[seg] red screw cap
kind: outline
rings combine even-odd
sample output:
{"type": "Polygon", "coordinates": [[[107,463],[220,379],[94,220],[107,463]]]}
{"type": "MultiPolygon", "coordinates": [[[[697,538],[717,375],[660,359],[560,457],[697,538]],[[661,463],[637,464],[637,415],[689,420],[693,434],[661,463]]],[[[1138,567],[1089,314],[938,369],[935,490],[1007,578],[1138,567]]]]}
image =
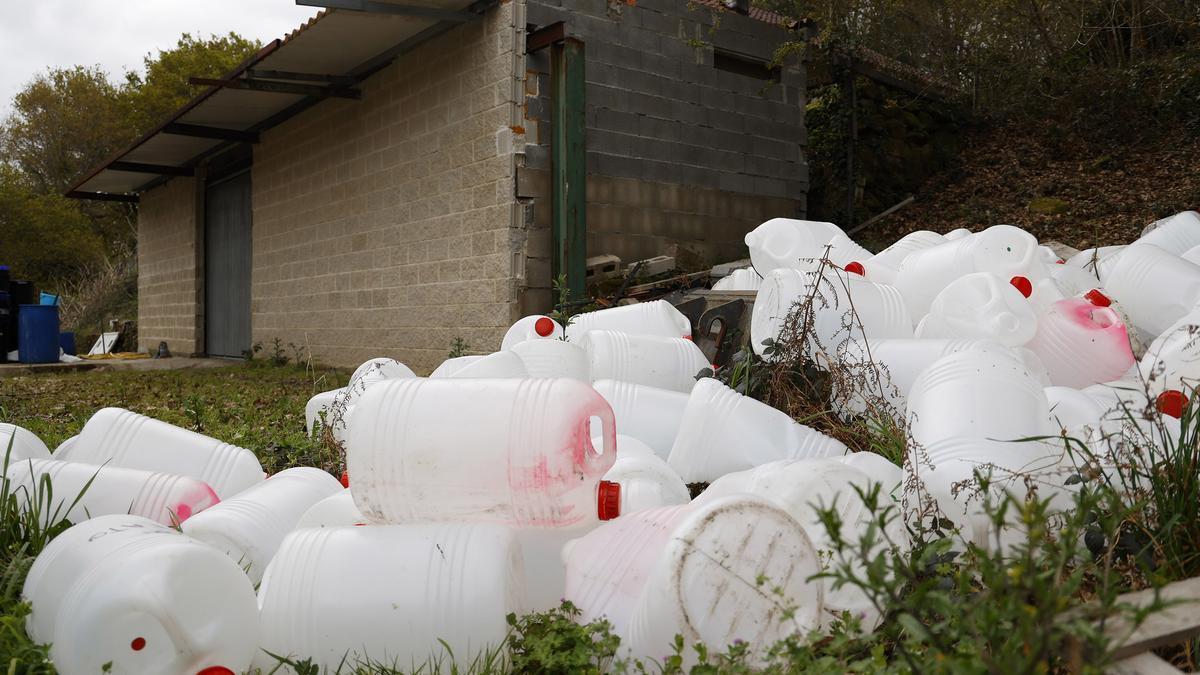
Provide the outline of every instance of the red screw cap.
{"type": "Polygon", "coordinates": [[[601,480],[598,485],[598,496],[597,500],[599,520],[604,521],[615,519],[620,515],[620,484],[615,482],[601,480]]]}
{"type": "Polygon", "coordinates": [[[234,671],[222,666],[211,666],[203,669],[198,672],[197,675],[237,675],[234,671]]]}
{"type": "Polygon", "coordinates": [[[1065,265],[1066,263],[1066,261],[1062,259],[1058,259],[1056,262],[1056,264],[1061,265],[1065,265]]]}
{"type": "Polygon", "coordinates": [[[846,272],[856,274],[860,276],[865,276],[865,268],[862,263],[855,261],[847,264],[844,269],[846,272]]]}
{"type": "Polygon", "coordinates": [[[1031,296],[1033,288],[1031,283],[1025,276],[1015,276],[1010,279],[1010,284],[1014,286],[1024,297],[1028,298],[1031,296]]]}
{"type": "Polygon", "coordinates": [[[1163,414],[1177,418],[1181,418],[1188,403],[1188,399],[1186,395],[1180,391],[1176,390],[1168,390],[1163,392],[1157,397],[1156,404],[1157,409],[1163,414]]]}
{"type": "Polygon", "coordinates": [[[340,477],[340,481],[344,488],[349,488],[350,484],[348,475],[348,471],[343,471],[340,477]]]}
{"type": "Polygon", "coordinates": [[[146,642],[145,638],[141,637],[135,637],[131,642],[130,646],[133,651],[141,651],[146,646],[146,642]]]}
{"type": "Polygon", "coordinates": [[[1112,303],[1111,299],[1097,289],[1092,289],[1083,296],[1092,304],[1099,307],[1109,307],[1112,303]]]}
{"type": "Polygon", "coordinates": [[[553,320],[547,317],[541,317],[535,322],[534,329],[537,334],[542,337],[547,337],[553,334],[555,326],[553,320]]]}

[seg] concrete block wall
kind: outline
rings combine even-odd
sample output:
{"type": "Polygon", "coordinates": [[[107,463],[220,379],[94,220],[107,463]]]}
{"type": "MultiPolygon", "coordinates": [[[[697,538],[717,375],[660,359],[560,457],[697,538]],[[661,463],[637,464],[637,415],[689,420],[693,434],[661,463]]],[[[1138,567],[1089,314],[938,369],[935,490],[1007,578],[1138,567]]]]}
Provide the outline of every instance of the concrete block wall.
{"type": "Polygon", "coordinates": [[[362,100],[327,100],[263,134],[253,153],[253,337],[266,343],[276,337],[308,347],[319,362],[351,366],[375,356],[394,356],[422,374],[445,359],[453,339],[460,336],[476,351],[497,350],[505,329],[518,317],[516,271],[524,245],[512,232],[515,203],[513,146],[519,84],[514,71],[514,49],[523,43],[523,24],[511,1],[491,9],[483,20],[460,26],[422,45],[361,84],[362,100]]]}
{"type": "MultiPolygon", "coordinates": [[[[673,244],[687,246],[703,258],[718,261],[744,255],[743,234],[769,217],[802,215],[808,184],[804,114],[805,74],[798,61],[783,68],[777,84],[714,68],[714,52],[719,50],[766,62],[772,58],[776,46],[790,37],[785,29],[730,12],[699,7],[686,0],[527,0],[529,26],[539,27],[564,20],[568,33],[586,43],[589,255],[613,253],[628,261],[666,252],[673,244]]],[[[531,273],[526,280],[532,298],[545,298],[544,283],[531,271],[545,266],[538,255],[549,248],[550,95],[549,56],[546,51],[527,56],[524,111],[527,146],[518,177],[518,195],[526,204],[531,273]]],[[[533,309],[540,300],[525,303],[533,309]]]]}
{"type": "Polygon", "coordinates": [[[137,255],[138,259],[138,343],[141,350],[157,347],[160,341],[166,341],[173,354],[186,356],[201,351],[202,309],[199,258],[202,206],[197,178],[181,178],[172,180],[143,194],[139,206],[137,255]]]}

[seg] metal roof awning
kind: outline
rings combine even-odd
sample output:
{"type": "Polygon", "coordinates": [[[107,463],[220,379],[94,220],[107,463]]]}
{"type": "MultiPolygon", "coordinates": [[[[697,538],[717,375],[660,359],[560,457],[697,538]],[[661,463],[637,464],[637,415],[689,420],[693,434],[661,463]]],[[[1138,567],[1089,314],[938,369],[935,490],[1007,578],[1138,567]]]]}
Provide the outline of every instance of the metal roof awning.
{"type": "Polygon", "coordinates": [[[77,180],[65,193],[73,198],[136,202],[139,194],[175,176],[193,175],[197,164],[233,144],[257,142],[258,134],[328,97],[358,98],[361,94],[354,86],[420,44],[467,21],[477,19],[499,0],[296,0],[296,4],[328,8],[284,38],[272,41],[220,80],[193,79],[193,84],[205,84],[209,87],[174,113],[170,118],[77,180]]]}

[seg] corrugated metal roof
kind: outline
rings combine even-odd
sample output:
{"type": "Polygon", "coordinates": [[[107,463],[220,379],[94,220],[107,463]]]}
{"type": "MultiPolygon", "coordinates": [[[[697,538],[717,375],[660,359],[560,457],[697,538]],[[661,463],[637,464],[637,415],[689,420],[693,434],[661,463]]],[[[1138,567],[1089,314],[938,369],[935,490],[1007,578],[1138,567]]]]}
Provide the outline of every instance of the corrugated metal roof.
{"type": "MultiPolygon", "coordinates": [[[[204,90],[161,124],[115,154],[76,181],[67,191],[68,196],[83,198],[128,198],[157,184],[179,171],[150,172],[154,166],[189,169],[233,141],[169,133],[170,125],[182,124],[243,132],[263,131],[322,99],[297,93],[279,93],[213,86],[204,90]],[[128,164],[150,165],[132,168],[128,164]]],[[[273,40],[223,78],[229,80],[243,79],[251,69],[348,77],[354,82],[371,74],[410,47],[458,24],[421,16],[329,9],[321,12],[282,39],[273,40]]],[[[420,7],[481,13],[495,4],[497,0],[420,0],[420,7]]],[[[402,3],[380,0],[385,4],[416,4],[417,0],[406,0],[402,3]]],[[[258,78],[284,82],[280,78],[258,78]]]]}

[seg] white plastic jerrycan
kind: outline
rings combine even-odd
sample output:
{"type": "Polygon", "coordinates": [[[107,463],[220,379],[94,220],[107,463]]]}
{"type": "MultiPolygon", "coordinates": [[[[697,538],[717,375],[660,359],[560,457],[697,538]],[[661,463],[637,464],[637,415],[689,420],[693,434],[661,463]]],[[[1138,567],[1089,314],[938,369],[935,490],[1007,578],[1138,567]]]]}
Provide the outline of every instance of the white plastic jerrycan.
{"type": "Polygon", "coordinates": [[[820,570],[816,552],[802,526],[779,507],[754,496],[741,495],[697,505],[693,504],[642,511],[611,521],[567,545],[564,554],[567,566],[566,597],[581,610],[580,622],[608,618],[620,639],[620,654],[625,657],[662,659],[678,633],[688,645],[699,642],[718,650],[744,639],[752,649],[765,650],[784,636],[806,633],[819,625],[823,599],[822,585],[808,580],[820,570]]]}
{"type": "Polygon", "coordinates": [[[912,439],[918,446],[927,448],[933,443],[947,438],[966,437],[1008,440],[1048,435],[1054,431],[1049,417],[1048,406],[1042,384],[1017,357],[991,350],[969,350],[951,354],[940,359],[923,371],[909,392],[908,401],[909,432],[912,439]]]}
{"type": "Polygon", "coordinates": [[[966,228],[957,228],[952,230],[944,235],[948,241],[952,241],[969,236],[974,233],[966,228]]]}
{"type": "Polygon", "coordinates": [[[744,236],[755,270],[764,278],[775,269],[796,269],[807,270],[816,269],[825,253],[826,246],[835,235],[845,234],[841,229],[832,223],[781,218],[775,218],[765,222],[744,236]]]}
{"type": "Polygon", "coordinates": [[[1200,307],[1187,313],[1159,335],[1148,347],[1139,364],[1141,378],[1156,394],[1169,389],[1190,393],[1200,386],[1200,307]]]}
{"type": "Polygon", "coordinates": [[[1037,316],[1026,296],[1013,283],[994,274],[984,272],[965,275],[954,280],[938,293],[930,307],[929,314],[921,321],[916,333],[917,338],[990,339],[1005,345],[1014,347],[1023,345],[1032,339],[1037,330],[1037,316]]]}
{"type": "Polygon", "coordinates": [[[431,379],[463,378],[468,379],[494,379],[527,378],[529,375],[521,358],[512,351],[501,351],[486,355],[474,355],[447,359],[430,374],[431,379]]]}
{"type": "Polygon", "coordinates": [[[407,671],[431,659],[464,667],[486,650],[500,648],[507,633],[506,614],[524,612],[521,553],[509,529],[495,525],[452,523],[410,525],[383,525],[298,529],[285,539],[265,574],[259,593],[261,649],[254,663],[266,672],[276,664],[265,652],[301,659],[308,658],[325,673],[370,662],[407,671]]]}
{"type": "Polygon", "coordinates": [[[45,444],[37,435],[22,427],[8,423],[0,423],[0,464],[7,460],[7,464],[11,465],[25,459],[51,459],[51,453],[45,444]]]}
{"type": "Polygon", "coordinates": [[[649,302],[638,303],[582,313],[571,317],[565,329],[565,334],[569,340],[576,341],[585,333],[593,330],[616,331],[638,335],[646,335],[673,338],[692,338],[692,328],[690,320],[671,304],[663,299],[649,302]]]}
{"type": "Polygon", "coordinates": [[[752,348],[761,356],[765,354],[767,339],[778,341],[793,331],[788,322],[797,320],[792,311],[813,297],[811,308],[813,331],[817,344],[808,344],[809,349],[815,353],[833,353],[841,343],[849,339],[906,338],[913,336],[913,322],[901,296],[894,287],[870,282],[859,275],[827,268],[821,275],[790,270],[778,270],[767,277],[757,295],[751,318],[751,332],[752,348]]]}
{"type": "Polygon", "coordinates": [[[526,340],[512,346],[509,350],[520,358],[529,377],[534,378],[569,378],[591,383],[590,364],[587,352],[579,345],[561,340],[526,340]]]}
{"type": "Polygon", "coordinates": [[[95,413],[84,426],[75,442],[54,458],[60,460],[185,475],[207,483],[220,498],[226,498],[263,481],[264,475],[260,462],[250,450],[219,441],[213,438],[120,408],[104,408],[95,413]]]}
{"type": "Polygon", "coordinates": [[[1136,326],[1146,332],[1153,340],[1200,303],[1200,267],[1151,244],[1136,244],[1127,248],[1104,280],[1105,293],[1122,305],[1136,326]]]}
{"type": "Polygon", "coordinates": [[[1072,430],[1087,425],[1094,427],[1098,425],[1103,412],[1101,405],[1097,399],[1076,388],[1063,386],[1053,386],[1044,388],[1048,403],[1051,419],[1058,427],[1064,430],[1072,430]]]}
{"type": "Polygon", "coordinates": [[[611,406],[615,417],[617,431],[620,435],[634,437],[651,447],[660,458],[667,459],[677,434],[690,396],[683,392],[609,379],[594,382],[594,389],[601,394],[611,406]]]}
{"type": "Polygon", "coordinates": [[[318,393],[310,398],[305,407],[305,418],[306,430],[309,435],[313,434],[318,422],[323,420],[322,425],[333,425],[337,422],[333,418],[337,401],[344,398],[347,391],[345,387],[318,393]]]}
{"type": "Polygon", "coordinates": [[[838,267],[844,269],[858,262],[858,270],[865,271],[863,267],[875,255],[847,236],[839,233],[827,242],[829,260],[838,267]]]}
{"type": "Polygon", "coordinates": [[[1170,253],[1181,256],[1189,250],[1200,245],[1200,214],[1196,211],[1184,211],[1169,217],[1159,220],[1152,225],[1152,229],[1137,240],[1134,244],[1152,244],[1170,253]]]}
{"type": "Polygon", "coordinates": [[[1179,257],[1189,262],[1195,264],[1200,264],[1200,244],[1189,249],[1179,257]]]}
{"type": "Polygon", "coordinates": [[[294,529],[299,529],[309,527],[339,527],[357,525],[367,525],[368,521],[355,504],[350,489],[346,488],[315,503],[301,516],[294,529]]]}
{"type": "Polygon", "coordinates": [[[99,515],[116,514],[135,514],[166,525],[184,522],[194,515],[218,503],[220,499],[207,484],[188,476],[110,466],[102,466],[52,460],[23,460],[8,467],[7,477],[21,509],[36,509],[40,511],[43,524],[49,526],[64,520],[77,523],[99,515]],[[49,494],[44,490],[43,481],[49,479],[51,487],[49,494]]]}
{"type": "Polygon", "coordinates": [[[696,376],[703,370],[713,367],[700,349],[690,340],[649,335],[632,334],[615,331],[593,330],[585,334],[576,341],[588,353],[591,375],[595,380],[611,379],[688,393],[694,385],[696,376]]]}
{"type": "Polygon", "coordinates": [[[183,532],[222,550],[242,568],[255,583],[260,581],[267,565],[285,536],[294,528],[303,514],[321,499],[342,491],[342,485],[327,472],[311,467],[296,467],[279,472],[264,482],[191,518],[182,525],[183,532]]]}
{"type": "Polygon", "coordinates": [[[524,317],[513,324],[506,333],[501,344],[501,351],[511,350],[514,346],[523,342],[544,340],[555,341],[561,340],[564,335],[563,327],[556,321],[548,316],[540,315],[533,315],[524,317]]]}
{"type": "Polygon", "coordinates": [[[996,225],[976,234],[915,252],[905,258],[898,271],[895,284],[902,294],[912,315],[922,316],[928,313],[935,297],[951,282],[959,277],[976,272],[990,272],[1006,280],[1018,276],[1024,277],[1034,284],[1050,274],[1040,255],[1037,240],[1027,232],[1009,225],[996,225]]]}
{"type": "Polygon", "coordinates": [[[358,406],[347,449],[348,472],[354,479],[352,494],[361,511],[375,521],[393,523],[468,520],[541,527],[566,526],[597,519],[598,482],[615,461],[615,425],[611,407],[591,386],[575,380],[497,380],[429,379],[391,381],[369,390],[358,406]],[[590,420],[597,417],[604,440],[602,451],[593,447],[590,438],[590,420]]]}
{"type": "Polygon", "coordinates": [[[1070,296],[1081,295],[1089,291],[1100,287],[1100,283],[1096,275],[1092,272],[1079,267],[1064,264],[1051,266],[1051,276],[1057,282],[1065,294],[1070,296]]]}
{"type": "Polygon", "coordinates": [[[1073,298],[1057,302],[1039,321],[1036,335],[1027,346],[1038,355],[1047,370],[1052,383],[1061,386],[1080,388],[1118,378],[1132,367],[1135,362],[1126,330],[1118,314],[1110,308],[1096,306],[1086,300],[1073,298]]]}
{"type": "Polygon", "coordinates": [[[762,277],[755,271],[753,267],[748,267],[735,270],[727,276],[719,280],[713,285],[712,290],[717,291],[756,291],[760,288],[762,281],[762,277]]]}
{"type": "Polygon", "coordinates": [[[919,230],[907,234],[865,262],[861,261],[864,267],[866,279],[878,283],[893,284],[901,264],[912,253],[946,243],[948,239],[942,235],[931,231],[919,230]]]}
{"type": "MultiPolygon", "coordinates": [[[[832,544],[831,536],[821,520],[820,509],[832,509],[840,516],[842,537],[857,555],[859,542],[874,521],[883,516],[882,509],[892,503],[889,496],[895,486],[891,470],[879,477],[834,459],[810,459],[773,462],[745,471],[725,475],[711,484],[696,500],[697,505],[736,494],[751,494],[766,499],[784,510],[801,524],[816,548],[824,568],[830,569],[849,564],[861,575],[866,570],[861,561],[839,558],[832,544]],[[863,497],[870,495],[875,488],[879,489],[881,511],[875,515],[870,512],[863,497]]],[[[861,619],[864,628],[870,630],[878,623],[880,615],[862,589],[848,585],[836,589],[831,579],[822,579],[827,622],[846,612],[861,619]]],[[[909,544],[903,520],[897,512],[884,530],[876,535],[878,544],[871,552],[872,557],[883,555],[893,546],[904,552],[909,544]]],[[[899,468],[883,460],[893,470],[899,468]]]]}
{"type": "Polygon", "coordinates": [[[605,481],[619,485],[620,514],[625,514],[665,506],[684,504],[690,501],[690,492],[681,478],[666,462],[655,455],[624,455],[618,441],[618,459],[604,477],[605,481]]]}
{"type": "Polygon", "coordinates": [[[237,673],[247,670],[258,647],[259,625],[254,586],[223,553],[161,524],[133,515],[104,515],[76,525],[59,535],[38,555],[26,578],[22,596],[33,608],[26,627],[31,638],[38,644],[52,644],[50,656],[58,672],[69,675],[105,672],[120,673],[206,674],[237,673]]]}
{"type": "Polygon", "coordinates": [[[839,441],[792,420],[788,415],[768,405],[738,393],[715,379],[706,378],[699,381],[692,393],[669,458],[668,463],[686,483],[710,482],[727,473],[748,469],[758,465],[778,460],[842,455],[847,452],[846,446],[839,441]]]}

